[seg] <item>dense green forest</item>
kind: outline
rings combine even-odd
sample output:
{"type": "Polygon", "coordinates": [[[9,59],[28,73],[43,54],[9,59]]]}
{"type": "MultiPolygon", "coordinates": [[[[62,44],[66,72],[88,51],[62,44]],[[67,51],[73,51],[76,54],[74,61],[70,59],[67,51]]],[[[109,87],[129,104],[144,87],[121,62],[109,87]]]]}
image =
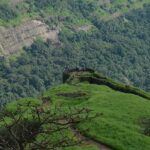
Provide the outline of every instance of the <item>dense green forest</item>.
{"type": "MultiPolygon", "coordinates": [[[[75,1],[45,0],[41,2],[40,0],[36,0],[34,1],[28,1],[25,6],[23,5],[18,6],[18,10],[22,8],[28,8],[28,14],[33,17],[33,11],[40,13],[46,23],[51,27],[61,25],[61,31],[59,34],[59,39],[60,43],[56,45],[52,44],[50,41],[44,42],[39,39],[34,42],[31,47],[25,47],[22,54],[14,60],[3,57],[1,57],[0,70],[0,103],[2,105],[9,101],[20,97],[35,96],[44,91],[50,86],[58,84],[62,82],[62,73],[66,70],[73,68],[93,68],[112,78],[126,83],[127,84],[132,84],[145,90],[150,91],[150,44],[150,5],[145,5],[142,9],[133,10],[117,18],[106,21],[100,18],[100,13],[94,12],[99,9],[97,5],[95,5],[94,1],[89,2],[80,0],[75,1]],[[77,30],[77,26],[90,26],[89,31],[77,30]],[[48,12],[52,12],[55,17],[51,18],[50,20],[46,18],[48,12]],[[61,15],[66,17],[60,19],[61,15]]],[[[19,16],[17,9],[10,9],[7,7],[3,7],[0,12],[2,23],[6,22],[11,23],[8,20],[19,16]],[[8,14],[3,13],[9,9],[8,14]]],[[[104,5],[99,8],[105,10],[104,16],[107,18],[107,13],[113,14],[117,10],[119,6],[108,9],[104,5]]]]}

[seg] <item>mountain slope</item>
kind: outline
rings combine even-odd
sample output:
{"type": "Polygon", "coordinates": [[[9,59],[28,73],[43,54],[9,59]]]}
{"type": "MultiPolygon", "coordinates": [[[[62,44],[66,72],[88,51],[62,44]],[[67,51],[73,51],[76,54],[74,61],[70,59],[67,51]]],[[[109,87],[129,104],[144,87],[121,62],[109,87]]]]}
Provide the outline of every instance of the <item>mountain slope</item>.
{"type": "Polygon", "coordinates": [[[4,27],[0,27],[0,44],[2,45],[0,48],[0,88],[1,92],[0,97],[0,101],[1,105],[15,99],[28,96],[36,96],[51,86],[62,82],[62,74],[64,70],[78,67],[85,68],[93,68],[101,72],[107,76],[125,83],[129,85],[134,85],[148,91],[150,90],[150,66],[150,55],[149,51],[150,47],[150,22],[149,18],[150,12],[150,5],[143,5],[143,3],[148,4],[150,1],[135,1],[119,0],[111,1],[106,1],[108,4],[96,4],[100,2],[96,0],[86,1],[81,0],[69,1],[60,1],[46,0],[42,4],[40,0],[36,1],[24,1],[16,5],[10,5],[9,0],[0,2],[2,6],[1,13],[1,25],[4,27]],[[109,19],[113,13],[117,13],[122,11],[122,15],[115,18],[109,19]],[[31,26],[32,22],[37,22],[43,25],[42,27],[31,26]],[[102,17],[106,16],[107,21],[102,17]],[[15,52],[14,54],[8,52],[8,51],[15,52]],[[15,50],[16,47],[20,49],[15,50]]]}
{"type": "MultiPolygon", "coordinates": [[[[72,130],[71,132],[76,135],[77,138],[81,138],[85,137],[88,139],[82,145],[75,147],[71,147],[64,149],[71,150],[78,150],[82,149],[91,150],[96,150],[100,149],[103,150],[103,145],[105,145],[105,149],[120,150],[146,150],[150,149],[150,137],[146,135],[144,131],[146,127],[144,122],[150,118],[150,101],[134,94],[121,92],[111,88],[107,85],[103,84],[104,85],[90,84],[89,80],[81,82],[75,77],[83,77],[83,76],[87,77],[87,74],[96,77],[88,71],[73,71],[74,75],[68,82],[58,86],[53,87],[43,94],[42,98],[49,98],[50,101],[45,104],[44,103],[44,107],[57,108],[61,107],[64,111],[68,111],[67,107],[72,108],[82,108],[84,107],[93,110],[91,114],[99,113],[101,115],[91,120],[87,120],[86,122],[82,122],[77,126],[75,127],[76,131],[72,130]]],[[[31,98],[18,101],[20,106],[24,109],[30,110],[31,108],[26,106],[29,100],[32,104],[41,102],[40,98],[36,100],[31,98]]],[[[15,106],[17,102],[9,103],[6,108],[12,111],[15,110],[15,106]]]]}
{"type": "Polygon", "coordinates": [[[94,16],[95,17],[96,16],[104,20],[110,20],[120,16],[127,12],[141,8],[145,5],[150,3],[148,0],[113,0],[115,1],[107,0],[100,0],[102,1],[96,0],[76,0],[72,2],[71,0],[62,1],[60,0],[52,1],[54,0],[47,0],[43,1],[39,0],[6,0],[2,0],[0,3],[1,6],[5,5],[6,6],[6,10],[10,10],[7,7],[10,7],[12,13],[15,12],[17,14],[9,18],[9,11],[8,14],[4,11],[1,11],[1,16],[0,21],[1,19],[0,24],[5,26],[10,25],[16,25],[21,22],[25,19],[32,19],[40,16],[43,17],[50,15],[53,17],[55,15],[62,15],[71,17],[75,17],[74,20],[79,19],[81,13],[83,16],[82,20],[83,19],[85,20],[94,16]]]}
{"type": "MultiPolygon", "coordinates": [[[[79,82],[74,83],[70,84],[66,84],[55,87],[46,92],[44,96],[50,96],[55,104],[61,104],[62,107],[66,107],[67,105],[75,107],[87,107],[91,109],[95,112],[102,113],[101,117],[93,121],[89,121],[83,124],[78,127],[81,133],[83,129],[83,134],[99,142],[105,143],[114,149],[119,150],[145,150],[150,149],[149,144],[150,146],[150,137],[143,135],[143,129],[142,120],[150,116],[150,101],[141,97],[137,96],[133,94],[129,94],[117,91],[110,88],[109,86],[103,85],[90,84],[84,81],[83,83],[79,82]],[[84,129],[89,127],[89,131],[85,132],[84,129]],[[85,93],[86,94],[80,97],[81,93],[85,93]]],[[[85,76],[87,74],[85,71],[85,76]]]]}

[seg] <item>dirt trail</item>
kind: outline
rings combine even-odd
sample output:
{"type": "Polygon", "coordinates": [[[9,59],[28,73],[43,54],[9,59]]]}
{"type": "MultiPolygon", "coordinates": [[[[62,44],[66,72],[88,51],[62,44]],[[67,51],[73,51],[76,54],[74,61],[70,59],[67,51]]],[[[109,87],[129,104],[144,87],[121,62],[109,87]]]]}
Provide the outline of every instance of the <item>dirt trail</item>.
{"type": "Polygon", "coordinates": [[[104,144],[103,144],[92,139],[90,139],[87,137],[81,134],[80,131],[79,131],[76,129],[72,129],[72,130],[75,135],[79,140],[84,141],[85,144],[89,145],[93,145],[97,146],[100,150],[113,150],[113,149],[104,144]]]}

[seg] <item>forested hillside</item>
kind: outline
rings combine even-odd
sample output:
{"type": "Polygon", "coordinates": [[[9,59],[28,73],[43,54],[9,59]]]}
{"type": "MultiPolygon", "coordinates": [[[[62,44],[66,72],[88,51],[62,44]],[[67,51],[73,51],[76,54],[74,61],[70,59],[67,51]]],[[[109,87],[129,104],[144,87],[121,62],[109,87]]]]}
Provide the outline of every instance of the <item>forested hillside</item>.
{"type": "Polygon", "coordinates": [[[21,50],[19,50],[15,53],[8,56],[3,56],[3,50],[0,49],[1,60],[0,67],[0,101],[1,105],[11,100],[27,96],[36,96],[51,86],[62,82],[62,74],[64,70],[78,67],[79,68],[93,68],[112,78],[123,82],[127,84],[132,84],[145,90],[150,91],[150,44],[150,9],[149,0],[138,1],[132,1],[128,0],[120,1],[116,0],[112,1],[102,1],[102,2],[95,0],[68,0],[64,1],[58,0],[36,0],[18,1],[12,4],[9,0],[5,1],[0,2],[0,25],[6,28],[16,27],[28,20],[39,20],[47,24],[51,30],[55,29],[59,29],[58,42],[53,44],[50,40],[46,42],[39,38],[29,47],[25,47],[21,50]]]}

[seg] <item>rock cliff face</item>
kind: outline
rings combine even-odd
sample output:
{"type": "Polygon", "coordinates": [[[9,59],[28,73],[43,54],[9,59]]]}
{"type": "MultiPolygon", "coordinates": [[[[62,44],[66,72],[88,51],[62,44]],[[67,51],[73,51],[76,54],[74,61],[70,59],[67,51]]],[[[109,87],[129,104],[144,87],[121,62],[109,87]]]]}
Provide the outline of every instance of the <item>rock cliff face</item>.
{"type": "Polygon", "coordinates": [[[53,43],[57,43],[58,41],[58,35],[59,31],[60,30],[56,29],[51,30],[48,25],[38,20],[31,20],[33,21],[29,21],[17,27],[13,28],[8,28],[0,27],[0,55],[4,56],[7,55],[11,54],[15,52],[25,46],[30,46],[36,38],[40,37],[41,38],[45,41],[49,39],[53,43]]]}

